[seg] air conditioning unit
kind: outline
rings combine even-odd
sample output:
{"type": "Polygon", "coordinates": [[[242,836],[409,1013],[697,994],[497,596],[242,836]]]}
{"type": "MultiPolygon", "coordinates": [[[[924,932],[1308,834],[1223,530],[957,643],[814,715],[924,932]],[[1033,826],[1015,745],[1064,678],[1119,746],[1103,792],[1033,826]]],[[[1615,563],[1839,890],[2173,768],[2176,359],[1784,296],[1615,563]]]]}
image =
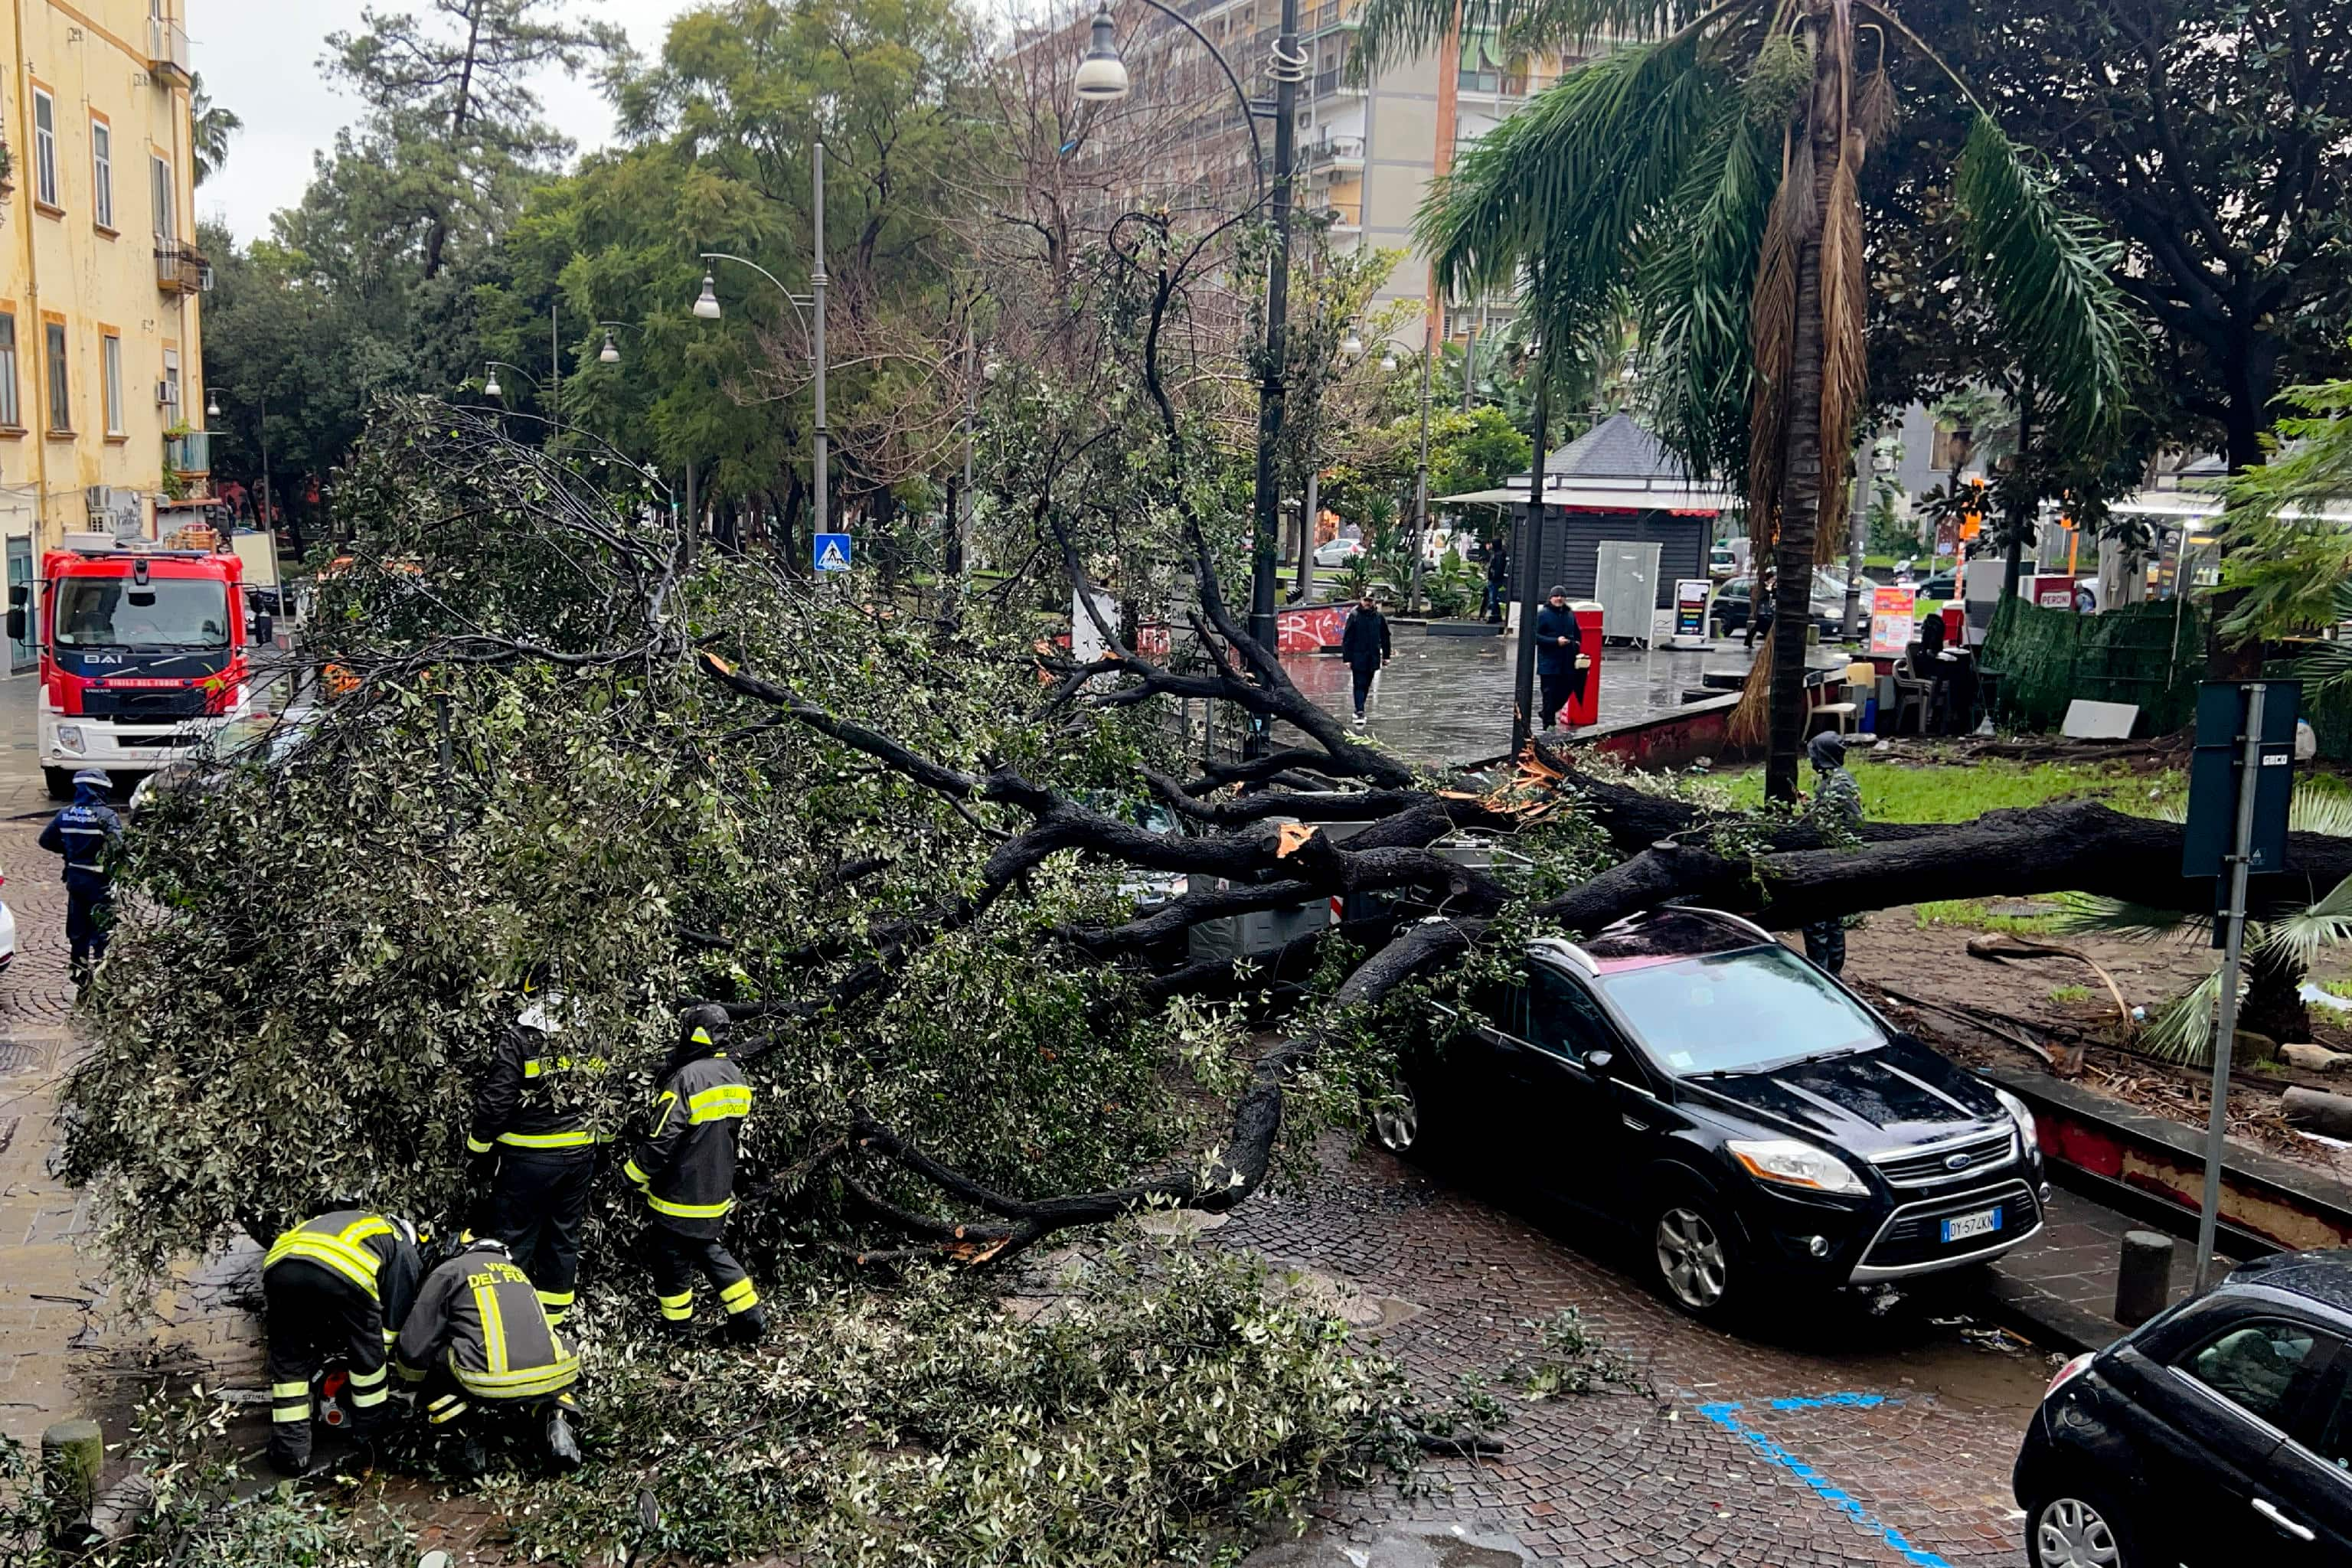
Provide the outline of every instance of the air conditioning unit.
{"type": "Polygon", "coordinates": [[[155,399],[158,406],[175,407],[179,405],[178,388],[174,383],[167,379],[159,381],[156,384],[155,399]]]}
{"type": "Polygon", "coordinates": [[[136,490],[119,487],[93,486],[85,488],[86,505],[90,530],[119,541],[141,538],[146,531],[142,495],[136,490]]]}

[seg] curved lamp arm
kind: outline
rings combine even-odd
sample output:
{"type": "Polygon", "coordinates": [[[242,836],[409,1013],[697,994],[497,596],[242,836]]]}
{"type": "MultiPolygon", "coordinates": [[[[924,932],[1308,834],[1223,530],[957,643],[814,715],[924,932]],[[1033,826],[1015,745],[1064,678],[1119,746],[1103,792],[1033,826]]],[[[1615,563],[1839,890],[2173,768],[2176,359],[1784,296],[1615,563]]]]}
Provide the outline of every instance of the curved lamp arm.
{"type": "Polygon", "coordinates": [[[1140,0],[1145,5],[1174,21],[1201,43],[1219,66],[1235,93],[1243,111],[1251,140],[1253,152],[1252,169],[1257,190],[1262,195],[1266,188],[1263,147],[1256,123],[1258,115],[1227,58],[1191,20],[1161,0],[1140,0]]]}

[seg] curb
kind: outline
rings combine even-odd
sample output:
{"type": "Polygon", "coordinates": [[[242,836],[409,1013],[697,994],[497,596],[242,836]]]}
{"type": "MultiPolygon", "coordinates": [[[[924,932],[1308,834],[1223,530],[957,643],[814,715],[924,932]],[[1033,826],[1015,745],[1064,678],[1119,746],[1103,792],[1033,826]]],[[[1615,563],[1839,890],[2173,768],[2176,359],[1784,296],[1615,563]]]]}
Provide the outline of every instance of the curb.
{"type": "Polygon", "coordinates": [[[2071,1355],[2101,1349],[2130,1331],[2119,1324],[2063,1301],[2001,1272],[1997,1263],[1981,1296],[1986,1317],[1994,1323],[2025,1335],[2038,1345],[2061,1350],[2071,1355]]]}

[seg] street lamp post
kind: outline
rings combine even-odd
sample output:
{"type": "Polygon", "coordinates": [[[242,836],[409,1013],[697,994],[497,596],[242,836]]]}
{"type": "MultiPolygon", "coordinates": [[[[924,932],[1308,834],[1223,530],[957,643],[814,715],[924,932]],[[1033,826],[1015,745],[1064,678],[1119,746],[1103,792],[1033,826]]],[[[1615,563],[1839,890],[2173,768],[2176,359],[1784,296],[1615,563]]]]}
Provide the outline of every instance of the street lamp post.
{"type": "Polygon", "coordinates": [[[1416,504],[1409,611],[1418,614],[1422,601],[1425,557],[1428,546],[1430,484],[1429,449],[1433,365],[1436,345],[1433,332],[1425,321],[1423,367],[1421,394],[1419,447],[1416,472],[1416,504]]]}
{"type": "MultiPolygon", "coordinates": [[[[269,544],[273,576],[277,579],[273,586],[277,613],[285,615],[285,586],[278,552],[275,519],[272,512],[266,424],[266,395],[256,394],[256,413],[263,509],[262,529],[269,544]]],[[[218,398],[219,386],[212,385],[207,388],[206,426],[223,416],[218,398]]]]}
{"type": "MultiPolygon", "coordinates": [[[[1276,553],[1281,506],[1276,465],[1285,416],[1288,269],[1297,91],[1309,63],[1298,47],[1298,0],[1281,0],[1279,26],[1267,72],[1276,85],[1270,214],[1274,231],[1267,299],[1266,337],[1259,372],[1260,413],[1255,489],[1250,636],[1271,656],[1278,646],[1275,620],[1276,553]]],[[[1081,100],[1102,101],[1125,97],[1129,82],[1115,42],[1107,0],[1093,19],[1089,51],[1078,69],[1075,87],[1081,100]]],[[[1249,99],[1229,60],[1188,18],[1161,0],[1141,0],[1190,33],[1219,65],[1239,100],[1253,142],[1253,169],[1260,168],[1262,151],[1255,121],[1267,111],[1249,99]]],[[[1265,745],[1267,738],[1254,727],[1250,742],[1254,752],[1265,745]]]]}
{"type": "MultiPolygon", "coordinates": [[[[720,252],[699,253],[707,267],[720,260],[749,267],[780,289],[797,312],[805,309],[812,339],[814,366],[814,533],[829,532],[829,434],[826,407],[826,295],[829,279],[825,268],[824,143],[813,144],[813,265],[810,294],[797,295],[764,268],[744,257],[720,252]]],[[[719,320],[724,312],[715,292],[714,274],[707,268],[700,293],[691,310],[698,319],[719,320]]]]}

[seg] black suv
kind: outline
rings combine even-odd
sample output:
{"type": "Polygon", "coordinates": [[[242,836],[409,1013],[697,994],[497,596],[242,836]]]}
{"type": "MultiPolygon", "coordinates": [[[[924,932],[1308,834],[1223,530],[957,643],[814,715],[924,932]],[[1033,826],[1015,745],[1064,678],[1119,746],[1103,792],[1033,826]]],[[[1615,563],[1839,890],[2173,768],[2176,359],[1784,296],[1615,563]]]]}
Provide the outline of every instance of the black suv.
{"type": "Polygon", "coordinates": [[[1717,911],[1671,907],[1621,922],[1581,945],[1549,939],[1528,948],[1524,983],[1493,986],[1405,1056],[1402,1088],[1374,1112],[1376,1136],[1399,1153],[1457,1143],[1482,1161],[1508,1151],[1550,1196],[1632,1223],[1668,1298],[1691,1315],[1715,1318],[1777,1286],[1872,1285],[1990,1260],[2039,1231],[2047,1194],[2032,1117],[2025,1106],[1889,1026],[1855,994],[1752,923],[1717,911]]]}
{"type": "Polygon", "coordinates": [[[2027,1512],[2029,1556],[2037,1568],[2220,1568],[2242,1564],[2291,1568],[2352,1563],[2352,1250],[2285,1254],[2240,1267],[2217,1290],[2173,1308],[2105,1350],[2071,1361],[2054,1378],[2029,1430],[2013,1472],[2015,1497],[2027,1512]]]}

